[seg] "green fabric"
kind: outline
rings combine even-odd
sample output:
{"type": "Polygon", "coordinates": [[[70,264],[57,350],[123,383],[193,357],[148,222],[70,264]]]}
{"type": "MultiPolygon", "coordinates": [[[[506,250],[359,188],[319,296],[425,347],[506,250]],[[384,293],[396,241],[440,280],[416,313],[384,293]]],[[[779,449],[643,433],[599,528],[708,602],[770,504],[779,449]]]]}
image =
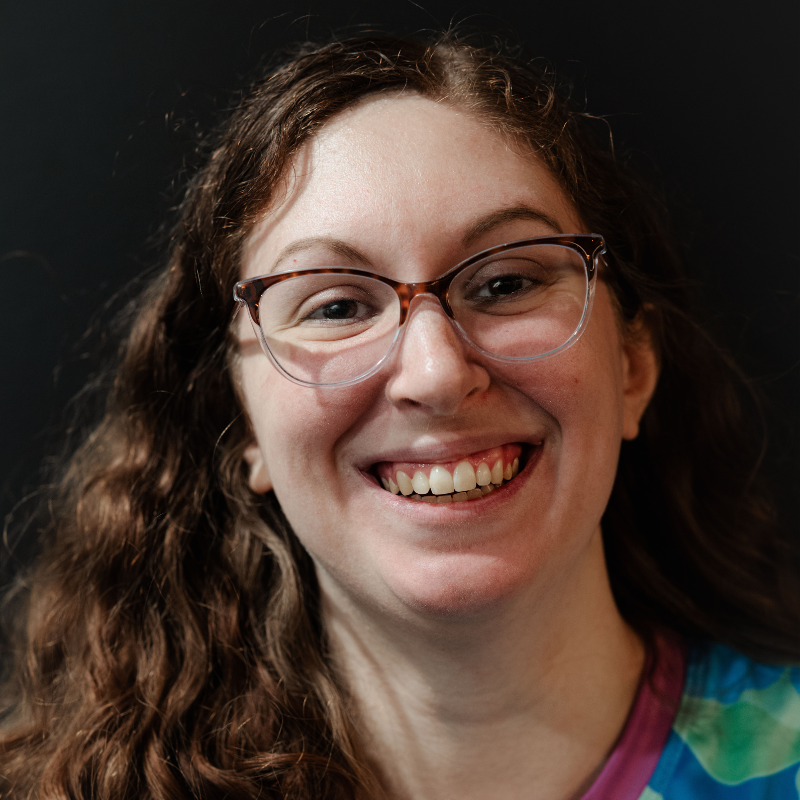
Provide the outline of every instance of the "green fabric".
{"type": "Polygon", "coordinates": [[[800,760],[800,696],[792,683],[788,667],[772,685],[759,689],[753,688],[745,689],[734,703],[726,704],[710,697],[686,697],[674,725],[674,730],[686,744],[709,775],[722,784],[735,785],[754,778],[775,774],[800,760]]]}

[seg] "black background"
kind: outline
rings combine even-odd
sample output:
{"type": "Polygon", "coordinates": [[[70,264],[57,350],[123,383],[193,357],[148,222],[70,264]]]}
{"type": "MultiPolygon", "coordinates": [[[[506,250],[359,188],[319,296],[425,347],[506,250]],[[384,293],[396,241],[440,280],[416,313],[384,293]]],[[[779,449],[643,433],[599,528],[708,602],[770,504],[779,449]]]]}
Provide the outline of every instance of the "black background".
{"type": "Polygon", "coordinates": [[[800,259],[798,255],[799,124],[798,3],[769,0],[737,9],[731,4],[681,0],[665,3],[622,2],[405,2],[270,2],[189,0],[0,0],[0,514],[7,515],[35,483],[43,456],[56,448],[67,402],[95,365],[94,344],[79,341],[94,314],[126,283],[162,258],[157,248],[146,244],[166,217],[196,130],[214,122],[264,57],[288,42],[375,30],[406,34],[458,24],[465,30],[495,32],[524,47],[527,56],[547,58],[573,85],[591,113],[607,116],[617,145],[635,151],[637,163],[671,195],[680,227],[692,247],[694,276],[701,282],[710,320],[768,396],[771,437],[767,465],[780,489],[784,512],[790,524],[798,524],[799,440],[796,410],[800,405],[800,259]]]}

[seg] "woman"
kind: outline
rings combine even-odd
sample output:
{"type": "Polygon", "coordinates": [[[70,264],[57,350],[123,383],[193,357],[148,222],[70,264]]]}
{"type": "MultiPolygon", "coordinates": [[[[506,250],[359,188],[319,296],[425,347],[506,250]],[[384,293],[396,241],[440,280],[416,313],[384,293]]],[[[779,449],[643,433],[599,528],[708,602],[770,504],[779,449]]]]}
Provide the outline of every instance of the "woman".
{"type": "Polygon", "coordinates": [[[800,653],[793,554],[775,529],[758,484],[735,369],[692,320],[679,256],[657,202],[594,138],[590,123],[560,98],[550,78],[490,52],[458,43],[357,40],[306,50],[253,87],[217,138],[185,196],[167,268],[141,299],[102,422],[71,461],[52,504],[44,552],[31,578],[24,627],[25,654],[10,685],[2,772],[8,797],[137,797],[635,798],[792,796],[798,774],[797,671],[750,660],[795,664],[800,653]]]}

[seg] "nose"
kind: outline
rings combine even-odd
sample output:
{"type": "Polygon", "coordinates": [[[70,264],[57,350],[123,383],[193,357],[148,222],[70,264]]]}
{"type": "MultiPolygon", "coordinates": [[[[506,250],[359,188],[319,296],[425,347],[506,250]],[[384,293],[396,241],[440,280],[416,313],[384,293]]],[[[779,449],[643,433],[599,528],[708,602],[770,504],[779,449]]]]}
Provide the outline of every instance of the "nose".
{"type": "Polygon", "coordinates": [[[486,390],[490,382],[489,372],[476,359],[477,353],[458,334],[436,298],[429,294],[414,298],[405,323],[403,337],[393,363],[393,372],[386,386],[387,397],[393,404],[425,408],[430,413],[440,416],[455,414],[465,399],[486,390]]]}

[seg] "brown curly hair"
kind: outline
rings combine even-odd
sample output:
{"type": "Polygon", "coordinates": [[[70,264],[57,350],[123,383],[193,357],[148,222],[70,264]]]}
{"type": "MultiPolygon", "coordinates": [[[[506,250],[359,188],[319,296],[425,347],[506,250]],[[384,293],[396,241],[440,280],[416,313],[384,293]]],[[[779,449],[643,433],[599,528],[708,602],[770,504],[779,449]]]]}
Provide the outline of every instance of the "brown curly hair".
{"type": "Polygon", "coordinates": [[[553,75],[494,52],[446,37],[433,42],[367,38],[302,48],[286,63],[257,81],[210,143],[205,164],[190,181],[171,238],[169,264],[137,301],[135,319],[124,342],[103,418],[69,462],[44,509],[43,546],[38,561],[16,589],[20,656],[5,685],[5,732],[0,739],[0,782],[3,797],[58,798],[352,798],[370,793],[370,774],[348,714],[347,696],[327,657],[314,565],[288,526],[273,495],[258,497],[248,487],[241,454],[253,436],[236,391],[229,323],[242,243],[270,202],[274,189],[297,150],[336,113],[379,91],[403,90],[464,107],[502,132],[527,143],[554,174],[590,230],[603,234],[609,247],[610,284],[623,322],[645,318],[658,349],[663,374],[637,440],[624,443],[618,476],[602,525],[609,570],[619,610],[645,639],[661,625],[694,639],[716,639],[762,659],[800,659],[795,556],[779,533],[756,477],[760,443],[749,435],[750,393],[732,361],[694,320],[689,289],[666,213],[653,191],[623,166],[589,119],[566,100],[553,75]]]}

